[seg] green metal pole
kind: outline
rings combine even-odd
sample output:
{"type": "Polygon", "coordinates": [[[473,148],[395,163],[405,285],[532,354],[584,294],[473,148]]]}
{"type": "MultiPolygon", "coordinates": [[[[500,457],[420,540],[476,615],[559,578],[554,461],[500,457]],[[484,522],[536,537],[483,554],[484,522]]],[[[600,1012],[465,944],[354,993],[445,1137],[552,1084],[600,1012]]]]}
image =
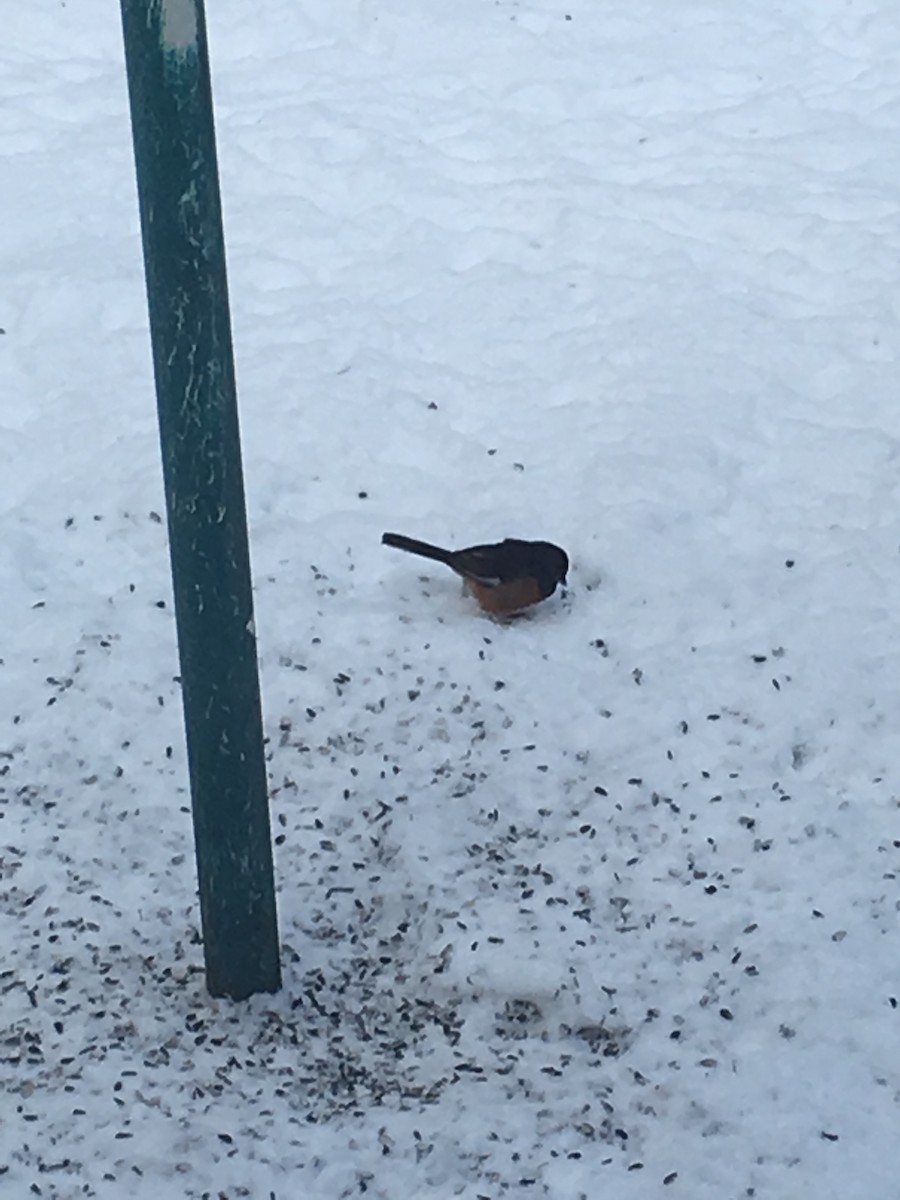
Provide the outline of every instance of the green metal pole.
{"type": "Polygon", "coordinates": [[[208,991],[237,999],[280,987],[277,923],[246,518],[205,21],[202,0],[121,0],[170,541],[208,991]]]}

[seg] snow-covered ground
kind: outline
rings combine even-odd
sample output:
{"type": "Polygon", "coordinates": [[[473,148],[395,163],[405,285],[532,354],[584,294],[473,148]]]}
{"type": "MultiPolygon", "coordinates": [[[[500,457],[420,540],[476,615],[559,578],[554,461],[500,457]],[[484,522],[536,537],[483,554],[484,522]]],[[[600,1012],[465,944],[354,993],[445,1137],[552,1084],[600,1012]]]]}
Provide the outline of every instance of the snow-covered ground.
{"type": "Polygon", "coordinates": [[[49,1],[7,6],[0,60],[1,593],[6,617],[0,664],[0,895],[2,899],[0,1189],[10,1197],[439,1198],[893,1200],[900,1090],[900,740],[900,414],[897,359],[900,282],[900,10],[894,0],[663,4],[657,0],[456,0],[451,6],[362,0],[208,5],[275,830],[285,988],[241,1005],[209,999],[203,981],[157,436],[117,5],[49,1]],[[383,528],[459,545],[511,535],[559,540],[573,559],[569,594],[505,627],[478,616],[450,573],[379,546],[383,528]]]}

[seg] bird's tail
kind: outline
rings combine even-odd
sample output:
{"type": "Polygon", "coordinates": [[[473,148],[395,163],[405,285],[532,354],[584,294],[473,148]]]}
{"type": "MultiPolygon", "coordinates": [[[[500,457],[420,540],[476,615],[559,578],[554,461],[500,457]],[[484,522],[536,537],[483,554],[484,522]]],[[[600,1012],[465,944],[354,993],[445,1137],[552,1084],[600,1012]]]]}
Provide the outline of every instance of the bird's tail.
{"type": "Polygon", "coordinates": [[[450,566],[453,556],[453,552],[422,541],[398,534],[387,532],[382,535],[382,544],[390,546],[419,556],[438,561],[450,566]]]}

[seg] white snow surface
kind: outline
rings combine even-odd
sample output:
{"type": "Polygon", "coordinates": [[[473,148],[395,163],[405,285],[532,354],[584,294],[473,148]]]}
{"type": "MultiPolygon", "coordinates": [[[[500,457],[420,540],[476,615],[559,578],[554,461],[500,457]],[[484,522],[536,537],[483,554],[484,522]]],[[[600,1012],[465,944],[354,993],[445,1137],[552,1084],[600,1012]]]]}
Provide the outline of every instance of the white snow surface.
{"type": "Polygon", "coordinates": [[[2,900],[0,1189],[5,1197],[444,1198],[890,1200],[898,1195],[900,744],[898,319],[900,315],[900,9],[895,1],[473,0],[440,5],[389,0],[226,0],[208,5],[283,942],[284,990],[240,1004],[210,999],[204,986],[160,466],[118,6],[45,0],[6,6],[0,61],[0,293],[2,697],[0,708],[0,896],[2,900]],[[513,536],[555,539],[573,558],[569,591],[507,626],[480,616],[446,570],[380,546],[385,528],[456,546],[513,536]]]}

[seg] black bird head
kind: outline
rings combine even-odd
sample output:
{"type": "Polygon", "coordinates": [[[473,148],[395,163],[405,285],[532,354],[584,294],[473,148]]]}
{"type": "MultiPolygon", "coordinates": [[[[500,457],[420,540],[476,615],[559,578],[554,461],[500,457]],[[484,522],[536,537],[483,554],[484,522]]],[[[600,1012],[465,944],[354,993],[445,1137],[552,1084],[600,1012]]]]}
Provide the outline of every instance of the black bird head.
{"type": "Polygon", "coordinates": [[[536,542],[532,544],[539,553],[539,573],[538,578],[542,593],[546,597],[553,594],[558,585],[566,583],[567,575],[569,568],[569,560],[566,552],[554,544],[546,542],[536,542]]]}

